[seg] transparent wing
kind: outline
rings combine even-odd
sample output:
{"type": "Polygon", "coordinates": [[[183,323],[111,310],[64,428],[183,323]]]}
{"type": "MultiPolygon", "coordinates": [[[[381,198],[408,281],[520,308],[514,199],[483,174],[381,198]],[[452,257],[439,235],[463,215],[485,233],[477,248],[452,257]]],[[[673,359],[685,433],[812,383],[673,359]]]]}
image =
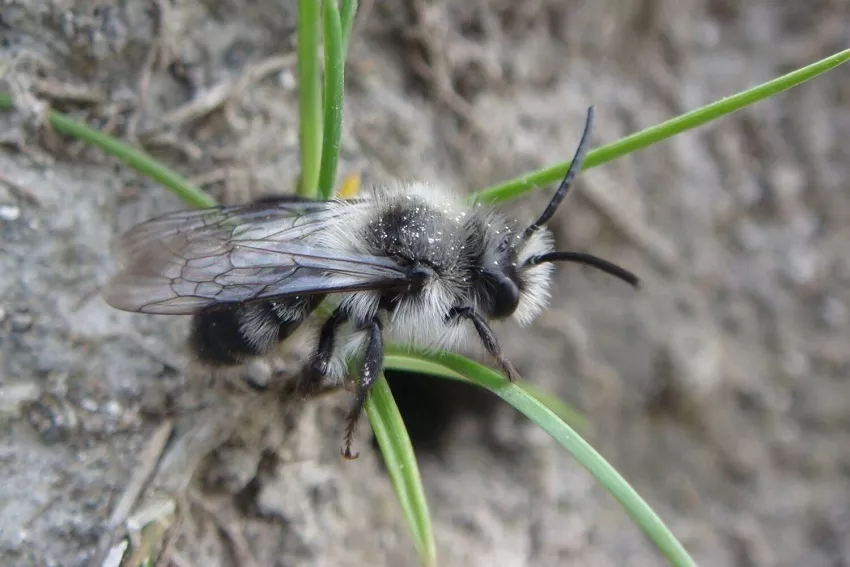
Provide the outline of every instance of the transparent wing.
{"type": "MultiPolygon", "coordinates": [[[[177,238],[181,235],[196,244],[206,238],[219,241],[236,237],[248,237],[259,239],[266,237],[280,240],[303,241],[341,217],[345,213],[332,207],[328,201],[303,200],[215,207],[171,212],[142,223],[115,239],[111,245],[112,255],[123,265],[133,265],[138,255],[148,254],[150,246],[157,242],[177,238]]],[[[366,200],[348,201],[348,207],[367,206],[366,200]]]]}
{"type": "Polygon", "coordinates": [[[115,240],[111,251],[124,268],[104,287],[103,295],[109,305],[127,311],[166,314],[188,314],[212,305],[309,294],[319,294],[396,287],[406,282],[405,272],[390,258],[344,255],[317,246],[312,236],[351,211],[350,207],[369,206],[367,201],[353,201],[341,211],[320,200],[269,204],[257,204],[173,212],[140,224],[115,240]]]}

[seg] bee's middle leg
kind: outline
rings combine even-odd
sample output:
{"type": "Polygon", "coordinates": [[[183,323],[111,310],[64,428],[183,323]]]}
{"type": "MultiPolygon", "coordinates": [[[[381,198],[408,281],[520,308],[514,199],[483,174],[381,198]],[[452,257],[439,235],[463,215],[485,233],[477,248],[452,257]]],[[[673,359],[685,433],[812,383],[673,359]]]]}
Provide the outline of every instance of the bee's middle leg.
{"type": "Polygon", "coordinates": [[[338,330],[349,318],[348,312],[341,307],[337,307],[330,317],[324,322],[320,330],[317,348],[299,378],[296,390],[298,395],[303,398],[309,397],[321,389],[323,379],[327,376],[334,352],[336,335],[338,330]]]}

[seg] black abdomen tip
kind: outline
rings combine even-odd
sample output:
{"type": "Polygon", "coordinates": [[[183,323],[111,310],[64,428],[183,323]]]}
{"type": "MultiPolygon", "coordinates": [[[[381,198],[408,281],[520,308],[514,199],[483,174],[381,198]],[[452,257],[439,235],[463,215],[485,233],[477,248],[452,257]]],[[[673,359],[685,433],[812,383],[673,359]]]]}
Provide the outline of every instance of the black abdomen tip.
{"type": "Polygon", "coordinates": [[[237,365],[253,357],[266,355],[276,344],[293,334],[324,299],[322,295],[289,298],[282,300],[253,302],[248,304],[235,304],[225,307],[217,307],[194,315],[189,340],[189,346],[200,362],[212,365],[237,365]]]}
{"type": "Polygon", "coordinates": [[[189,340],[189,345],[194,354],[201,362],[212,365],[236,365],[248,358],[262,354],[248,342],[241,329],[239,308],[232,309],[218,309],[202,312],[193,316],[189,340]]]}

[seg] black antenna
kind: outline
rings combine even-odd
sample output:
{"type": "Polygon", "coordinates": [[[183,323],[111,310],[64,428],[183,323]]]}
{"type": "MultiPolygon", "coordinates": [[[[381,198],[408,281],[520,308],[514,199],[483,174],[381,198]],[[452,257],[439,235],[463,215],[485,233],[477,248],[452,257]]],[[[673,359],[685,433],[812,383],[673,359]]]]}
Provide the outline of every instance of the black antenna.
{"type": "Polygon", "coordinates": [[[573,179],[580,169],[588,149],[590,136],[593,124],[594,112],[594,106],[588,108],[586,121],[583,133],[577,149],[568,169],[555,194],[541,216],[523,232],[521,239],[525,239],[547,223],[555,213],[558,207],[566,196],[569,190],[573,179]]]}
{"type": "Polygon", "coordinates": [[[530,257],[523,265],[532,266],[549,262],[565,261],[585,264],[616,277],[635,287],[639,287],[639,278],[631,272],[617,265],[610,262],[589,254],[579,252],[563,251],[558,251],[530,257]]]}

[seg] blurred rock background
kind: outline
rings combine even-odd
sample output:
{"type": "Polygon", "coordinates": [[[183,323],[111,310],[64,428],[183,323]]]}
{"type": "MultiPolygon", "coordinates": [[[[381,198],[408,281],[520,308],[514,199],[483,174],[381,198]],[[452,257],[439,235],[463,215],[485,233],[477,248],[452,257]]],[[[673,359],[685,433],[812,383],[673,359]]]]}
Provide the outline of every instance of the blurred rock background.
{"type": "MultiPolygon", "coordinates": [[[[366,425],[359,430],[360,460],[347,464],[338,457],[345,394],[295,408],[218,385],[188,364],[182,344],[187,321],[114,312],[96,294],[112,267],[106,243],[116,233],[159,212],[184,207],[174,196],[94,150],[38,126],[47,105],[140,145],[227,203],[270,192],[291,192],[298,175],[294,2],[227,0],[130,2],[6,1],[0,5],[0,76],[22,104],[20,112],[0,114],[0,471],[0,564],[87,566],[113,531],[108,521],[160,424],[173,418],[176,436],[194,448],[156,480],[166,489],[193,483],[174,557],[192,565],[414,565],[416,554],[366,425]]],[[[702,566],[836,566],[850,563],[850,327],[850,191],[850,75],[841,68],[806,85],[701,129],[580,175],[576,193],[552,223],[561,247],[586,250],[621,263],[643,276],[641,292],[580,266],[560,266],[552,308],[527,330],[501,329],[506,349],[525,377],[576,405],[592,422],[591,441],[657,510],[702,566]]],[[[423,179],[471,191],[571,156],[588,104],[597,105],[596,146],[767,80],[848,46],[850,6],[846,1],[606,0],[367,1],[363,1],[349,56],[341,175],[361,171],[366,184],[394,178],[423,179]]],[[[414,432],[443,566],[659,565],[662,559],[618,506],[566,452],[514,411],[479,394],[430,380],[402,382],[393,380],[414,432]]],[[[529,220],[548,199],[541,190],[508,207],[529,220]]],[[[254,382],[266,380],[287,357],[244,369],[254,382]]]]}

